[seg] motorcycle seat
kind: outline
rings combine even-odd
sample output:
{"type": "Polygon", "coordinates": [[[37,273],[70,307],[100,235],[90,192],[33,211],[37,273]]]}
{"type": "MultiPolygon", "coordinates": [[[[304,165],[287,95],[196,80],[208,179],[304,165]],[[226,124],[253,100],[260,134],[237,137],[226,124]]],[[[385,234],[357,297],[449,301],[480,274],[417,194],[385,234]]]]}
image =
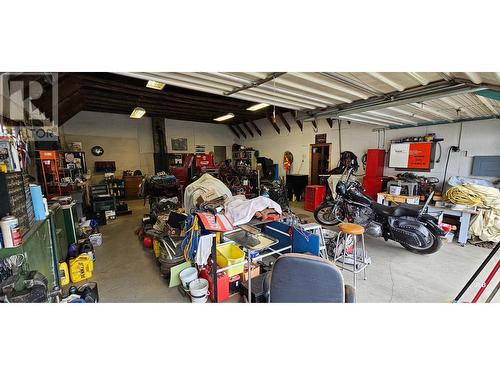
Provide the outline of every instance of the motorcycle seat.
{"type": "Polygon", "coordinates": [[[409,216],[414,217],[418,216],[420,208],[418,205],[402,204],[395,206],[388,206],[374,202],[372,202],[371,207],[375,212],[383,216],[396,216],[394,217],[409,216]]]}

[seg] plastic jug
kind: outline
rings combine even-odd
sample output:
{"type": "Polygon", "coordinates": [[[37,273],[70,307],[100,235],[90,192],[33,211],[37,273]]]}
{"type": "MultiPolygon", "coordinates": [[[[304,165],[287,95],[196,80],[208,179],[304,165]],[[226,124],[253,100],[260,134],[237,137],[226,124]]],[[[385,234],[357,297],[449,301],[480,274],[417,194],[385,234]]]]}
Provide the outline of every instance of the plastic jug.
{"type": "Polygon", "coordinates": [[[59,264],[59,274],[60,286],[64,286],[70,283],[70,278],[68,266],[66,262],[62,262],[60,263],[59,264]]]}
{"type": "Polygon", "coordinates": [[[84,280],[88,279],[92,277],[93,266],[93,262],[88,254],[84,253],[73,259],[70,259],[69,263],[69,267],[71,279],[71,281],[75,283],[84,280]]]}

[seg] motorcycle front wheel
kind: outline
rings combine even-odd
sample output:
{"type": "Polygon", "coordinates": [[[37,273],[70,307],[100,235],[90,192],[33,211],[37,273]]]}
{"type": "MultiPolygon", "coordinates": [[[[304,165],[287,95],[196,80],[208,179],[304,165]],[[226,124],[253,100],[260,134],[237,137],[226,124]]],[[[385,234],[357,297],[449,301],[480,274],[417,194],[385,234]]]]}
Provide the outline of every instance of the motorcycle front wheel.
{"type": "Polygon", "coordinates": [[[314,215],[315,220],[319,223],[323,225],[332,226],[338,224],[344,220],[344,215],[343,211],[338,203],[328,203],[320,206],[315,210],[314,215]]]}
{"type": "Polygon", "coordinates": [[[430,232],[432,238],[430,244],[423,248],[414,246],[408,244],[402,243],[400,243],[404,248],[413,253],[424,255],[431,254],[436,252],[440,249],[442,245],[442,241],[441,238],[431,231],[430,232]]]}

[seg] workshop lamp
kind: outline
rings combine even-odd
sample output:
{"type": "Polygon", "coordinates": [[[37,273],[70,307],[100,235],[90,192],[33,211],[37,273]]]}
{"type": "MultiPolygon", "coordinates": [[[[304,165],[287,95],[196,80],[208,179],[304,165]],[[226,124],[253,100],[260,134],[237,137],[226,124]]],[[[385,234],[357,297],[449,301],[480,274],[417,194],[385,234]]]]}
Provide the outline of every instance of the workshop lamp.
{"type": "Polygon", "coordinates": [[[165,83],[160,82],[152,80],[149,80],[146,85],[146,87],[158,90],[162,90],[165,86],[165,83]]]}
{"type": "Polygon", "coordinates": [[[139,119],[143,117],[146,112],[146,111],[144,108],[140,107],[135,107],[130,116],[130,118],[139,119]]]}
{"type": "Polygon", "coordinates": [[[228,113],[228,114],[218,117],[212,120],[219,122],[221,122],[235,117],[236,116],[232,113],[228,113]]]}
{"type": "Polygon", "coordinates": [[[251,106],[247,108],[246,109],[250,111],[256,111],[269,106],[269,104],[264,103],[260,103],[251,106]]]}

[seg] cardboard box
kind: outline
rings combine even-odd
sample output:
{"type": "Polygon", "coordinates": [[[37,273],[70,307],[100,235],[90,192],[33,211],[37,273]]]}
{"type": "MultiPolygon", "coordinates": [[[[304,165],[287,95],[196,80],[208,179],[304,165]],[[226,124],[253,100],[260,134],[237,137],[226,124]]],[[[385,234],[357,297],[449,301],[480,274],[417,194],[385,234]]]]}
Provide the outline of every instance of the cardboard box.
{"type": "MultiPolygon", "coordinates": [[[[260,266],[257,264],[252,263],[251,268],[251,277],[253,278],[260,275],[260,266]]],[[[241,280],[246,282],[248,279],[247,274],[248,276],[248,268],[246,264],[245,264],[244,268],[244,272],[240,274],[241,280]]]]}

